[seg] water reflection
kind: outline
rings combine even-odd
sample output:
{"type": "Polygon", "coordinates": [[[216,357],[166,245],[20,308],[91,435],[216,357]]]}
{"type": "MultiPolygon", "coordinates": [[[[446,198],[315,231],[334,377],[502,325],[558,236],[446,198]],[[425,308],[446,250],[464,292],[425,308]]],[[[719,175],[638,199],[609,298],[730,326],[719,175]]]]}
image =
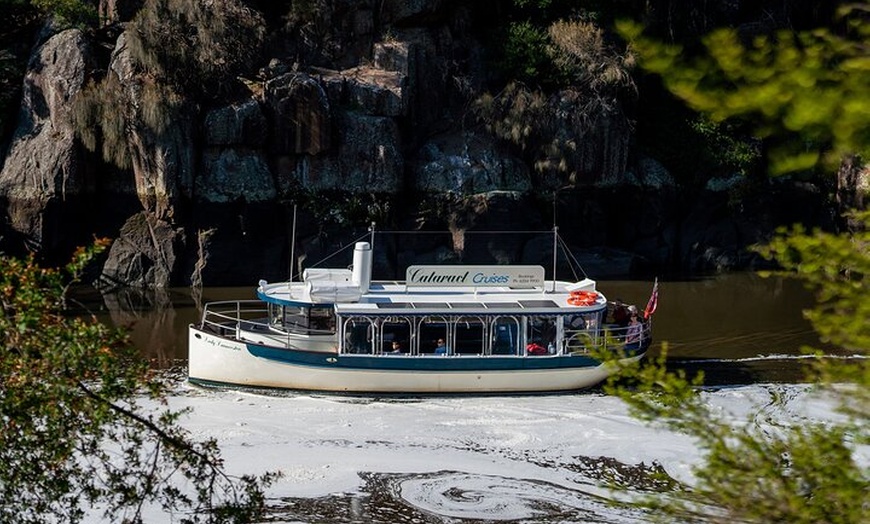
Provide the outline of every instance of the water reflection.
{"type": "MultiPolygon", "coordinates": [[[[733,273],[712,278],[687,281],[661,282],[658,309],[654,316],[654,355],[663,340],[668,343],[670,360],[676,365],[692,370],[704,369],[711,383],[746,383],[760,380],[779,381],[799,380],[805,360],[800,357],[802,346],[819,346],[819,340],[801,312],[812,305],[812,297],[797,281],[777,277],[762,278],[753,273],[733,273]]],[[[183,364],[187,357],[187,325],[198,320],[201,311],[189,288],[166,290],[122,290],[100,296],[91,290],[89,307],[102,311],[101,318],[113,324],[130,328],[133,341],[155,367],[166,368],[183,364]]],[[[601,281],[598,287],[611,299],[619,298],[643,307],[651,292],[651,283],[634,281],[601,281]]],[[[241,288],[205,288],[199,298],[203,302],[255,297],[254,286],[241,288]]]]}

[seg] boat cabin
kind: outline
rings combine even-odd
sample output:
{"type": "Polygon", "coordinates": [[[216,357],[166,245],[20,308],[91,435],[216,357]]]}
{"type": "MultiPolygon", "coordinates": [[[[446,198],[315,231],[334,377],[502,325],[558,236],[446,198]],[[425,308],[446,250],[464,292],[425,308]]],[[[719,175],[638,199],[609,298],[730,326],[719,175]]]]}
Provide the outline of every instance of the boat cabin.
{"type": "Polygon", "coordinates": [[[363,255],[355,258],[355,270],[305,270],[302,282],[270,284],[261,281],[257,294],[268,306],[269,334],[251,334],[255,341],[264,336],[273,342],[285,339],[288,347],[296,347],[295,341],[304,336],[308,350],[330,351],[346,355],[381,355],[430,356],[497,355],[512,356],[562,355],[579,352],[600,334],[607,308],[605,297],[595,291],[595,282],[587,279],[578,283],[545,281],[543,267],[536,266],[412,266],[407,269],[405,282],[371,282],[370,277],[370,251],[366,242],[356,247],[363,255]],[[571,304],[570,299],[583,291],[594,298],[583,304],[571,304]]]}

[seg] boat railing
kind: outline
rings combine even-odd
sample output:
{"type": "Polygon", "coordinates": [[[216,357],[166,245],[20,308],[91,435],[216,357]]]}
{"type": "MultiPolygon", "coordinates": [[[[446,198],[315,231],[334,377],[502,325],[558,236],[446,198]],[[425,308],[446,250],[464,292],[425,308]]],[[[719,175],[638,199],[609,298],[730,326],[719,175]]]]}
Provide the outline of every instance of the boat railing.
{"type": "Polygon", "coordinates": [[[571,354],[587,354],[597,348],[619,350],[626,350],[637,349],[649,345],[652,339],[650,319],[642,323],[640,334],[635,340],[628,340],[629,326],[623,326],[615,324],[606,324],[596,327],[589,327],[578,329],[565,329],[564,336],[563,352],[571,354]]]}
{"type": "Polygon", "coordinates": [[[287,323],[280,325],[274,325],[269,322],[269,311],[260,300],[241,300],[239,301],[228,301],[212,302],[205,305],[201,322],[201,327],[212,331],[219,335],[239,339],[241,331],[257,332],[279,336],[304,335],[334,335],[334,330],[313,328],[296,323],[287,323]]]}
{"type": "Polygon", "coordinates": [[[201,328],[210,330],[221,336],[230,336],[236,339],[243,323],[259,324],[268,329],[268,322],[262,320],[268,318],[268,312],[261,301],[253,300],[244,300],[242,301],[228,301],[212,302],[205,305],[201,322],[201,328]]]}

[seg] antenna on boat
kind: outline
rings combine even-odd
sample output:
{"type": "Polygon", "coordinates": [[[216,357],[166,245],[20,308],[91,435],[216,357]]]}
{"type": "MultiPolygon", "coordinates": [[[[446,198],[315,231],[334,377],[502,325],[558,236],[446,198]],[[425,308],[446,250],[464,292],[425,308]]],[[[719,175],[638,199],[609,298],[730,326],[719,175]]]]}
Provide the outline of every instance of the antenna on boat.
{"type": "Polygon", "coordinates": [[[374,251],[375,229],[376,224],[373,220],[370,224],[369,229],[370,234],[371,238],[370,241],[370,245],[373,253],[374,251]]]}

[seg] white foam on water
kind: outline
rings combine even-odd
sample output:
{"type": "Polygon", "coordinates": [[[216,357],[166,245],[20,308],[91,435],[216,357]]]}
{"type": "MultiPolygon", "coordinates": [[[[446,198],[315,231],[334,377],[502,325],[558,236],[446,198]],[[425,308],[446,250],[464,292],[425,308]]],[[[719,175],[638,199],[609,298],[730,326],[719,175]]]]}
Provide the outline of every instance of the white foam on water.
{"type": "MultiPolygon", "coordinates": [[[[362,474],[398,475],[395,488],[400,499],[424,512],[449,518],[505,520],[534,518],[544,507],[559,513],[567,508],[605,522],[643,522],[637,514],[612,508],[605,501],[615,498],[603,482],[576,466],[583,457],[606,457],[627,465],[658,464],[676,481],[693,484],[692,467],[701,461],[701,452],[690,437],[647,425],[629,416],[626,406],[617,398],[595,393],[544,396],[407,398],[399,399],[298,394],[278,396],[225,389],[203,389],[185,385],[168,401],[172,409],[193,408],[180,422],[197,439],[215,438],[221,448],[227,471],[237,475],[280,471],[283,476],[266,491],[270,501],[296,497],[310,498],[359,492],[364,483],[362,474]]],[[[830,402],[816,395],[812,387],[804,384],[761,384],[704,390],[704,398],[719,413],[736,424],[777,424],[834,419],[830,402]]],[[[863,463],[870,453],[862,448],[863,463]]]]}

